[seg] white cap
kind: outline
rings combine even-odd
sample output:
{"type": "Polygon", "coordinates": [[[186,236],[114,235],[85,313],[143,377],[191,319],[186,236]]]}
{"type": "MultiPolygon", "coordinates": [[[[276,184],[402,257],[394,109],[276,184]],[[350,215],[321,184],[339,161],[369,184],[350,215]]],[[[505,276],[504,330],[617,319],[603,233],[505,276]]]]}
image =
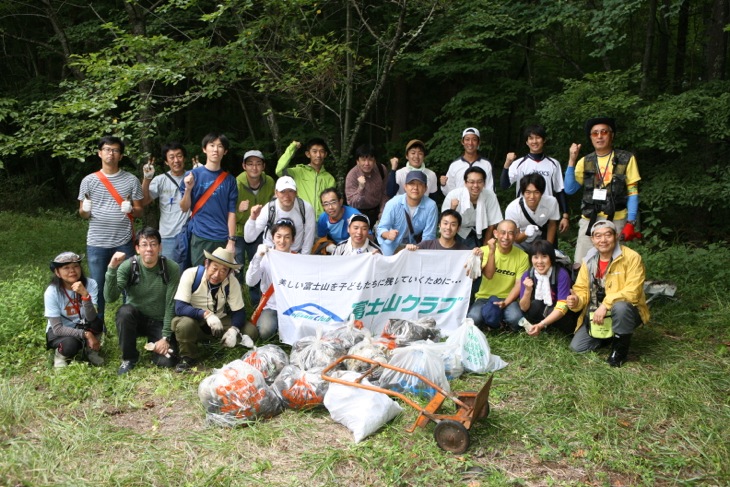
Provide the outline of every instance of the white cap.
{"type": "Polygon", "coordinates": [[[473,134],[477,136],[480,140],[480,134],[479,130],[473,127],[469,127],[465,129],[464,130],[462,134],[462,139],[467,135],[469,134],[473,134]]]}
{"type": "Polygon", "coordinates": [[[244,163],[249,157],[257,157],[261,159],[263,161],[265,160],[264,156],[262,152],[258,150],[248,150],[244,155],[243,159],[244,163]]]}
{"type": "Polygon", "coordinates": [[[276,191],[292,190],[297,191],[295,180],[289,176],[283,176],[277,180],[275,187],[276,191]]]}

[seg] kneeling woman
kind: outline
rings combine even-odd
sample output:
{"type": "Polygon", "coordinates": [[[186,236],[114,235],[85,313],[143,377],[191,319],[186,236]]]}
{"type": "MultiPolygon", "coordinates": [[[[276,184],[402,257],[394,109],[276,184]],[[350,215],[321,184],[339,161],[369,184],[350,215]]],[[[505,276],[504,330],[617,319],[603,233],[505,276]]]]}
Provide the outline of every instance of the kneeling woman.
{"type": "MultiPolygon", "coordinates": [[[[278,330],[278,320],[273,289],[273,281],[268,257],[266,256],[270,249],[265,244],[261,244],[250,263],[246,273],[246,283],[249,287],[260,283],[262,298],[258,308],[254,314],[253,320],[258,329],[261,340],[267,340],[274,336],[278,330]],[[256,316],[260,309],[260,316],[256,316]]],[[[291,252],[291,247],[296,236],[296,232],[293,221],[289,219],[280,219],[272,226],[271,233],[274,246],[273,250],[284,252],[291,252]]]]}
{"type": "Polygon", "coordinates": [[[96,309],[98,290],[96,281],[85,277],[80,263],[84,256],[71,252],[62,252],[49,264],[53,275],[51,282],[44,294],[45,316],[48,322],[46,328],[47,348],[55,350],[54,357],[54,368],[66,367],[67,363],[83,349],[90,364],[99,366],[105,362],[99,354],[100,346],[99,337],[103,330],[102,320],[98,318],[96,309]]]}
{"type": "Polygon", "coordinates": [[[564,268],[556,265],[556,257],[555,250],[552,244],[545,240],[537,240],[532,243],[530,255],[532,267],[523,274],[521,282],[519,305],[527,320],[534,325],[527,333],[532,336],[536,336],[551,325],[566,333],[573,333],[577,316],[567,308],[566,300],[570,292],[572,283],[569,272],[564,268]]]}

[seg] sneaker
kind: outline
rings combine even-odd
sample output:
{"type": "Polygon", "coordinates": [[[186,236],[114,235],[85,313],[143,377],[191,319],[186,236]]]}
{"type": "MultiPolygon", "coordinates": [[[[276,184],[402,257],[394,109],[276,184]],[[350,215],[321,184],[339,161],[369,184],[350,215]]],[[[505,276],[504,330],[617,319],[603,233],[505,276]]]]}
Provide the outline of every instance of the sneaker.
{"type": "Polygon", "coordinates": [[[54,355],[54,368],[62,368],[67,366],[69,362],[67,358],[60,353],[58,349],[56,349],[54,355]]]}
{"type": "Polygon", "coordinates": [[[136,365],[136,361],[128,360],[124,360],[120,366],[117,373],[118,375],[122,375],[127,373],[133,369],[136,365]]]}
{"type": "Polygon", "coordinates": [[[187,357],[181,357],[181,358],[175,369],[176,373],[180,373],[188,371],[192,369],[196,362],[194,359],[187,357]]]}
{"type": "Polygon", "coordinates": [[[100,366],[104,364],[104,358],[100,355],[98,351],[87,349],[86,354],[86,356],[89,362],[94,366],[100,366]]]}

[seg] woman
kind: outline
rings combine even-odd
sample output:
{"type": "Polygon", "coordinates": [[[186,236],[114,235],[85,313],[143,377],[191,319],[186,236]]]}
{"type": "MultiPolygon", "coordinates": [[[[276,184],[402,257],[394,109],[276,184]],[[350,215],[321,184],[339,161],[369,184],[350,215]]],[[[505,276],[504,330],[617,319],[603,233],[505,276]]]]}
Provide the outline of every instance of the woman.
{"type": "Polygon", "coordinates": [[[98,288],[95,280],[85,277],[80,263],[84,257],[71,252],[63,252],[54,258],[50,265],[53,277],[44,294],[45,317],[48,321],[46,329],[47,349],[54,349],[54,367],[59,368],[64,367],[83,349],[87,358],[92,365],[100,366],[105,362],[99,354],[100,346],[99,337],[103,330],[103,322],[97,315],[96,309],[98,288]]]}
{"type": "Polygon", "coordinates": [[[530,336],[537,336],[548,327],[552,325],[567,333],[572,333],[575,327],[575,313],[569,311],[566,301],[571,289],[571,280],[570,273],[564,268],[556,265],[556,257],[555,250],[552,244],[545,240],[537,240],[532,243],[530,255],[532,267],[523,274],[521,281],[519,305],[526,319],[534,326],[525,328],[530,336]]]}
{"type": "MultiPolygon", "coordinates": [[[[246,284],[250,287],[259,283],[262,291],[262,298],[252,320],[258,328],[260,338],[265,341],[274,336],[278,330],[278,320],[275,301],[273,293],[273,281],[269,264],[269,260],[266,255],[270,248],[262,243],[250,263],[246,273],[246,284]],[[255,315],[260,312],[259,317],[255,315]]],[[[291,252],[291,247],[296,236],[296,231],[293,221],[289,219],[282,219],[275,222],[271,229],[271,233],[274,246],[273,250],[284,252],[291,252]]]]}

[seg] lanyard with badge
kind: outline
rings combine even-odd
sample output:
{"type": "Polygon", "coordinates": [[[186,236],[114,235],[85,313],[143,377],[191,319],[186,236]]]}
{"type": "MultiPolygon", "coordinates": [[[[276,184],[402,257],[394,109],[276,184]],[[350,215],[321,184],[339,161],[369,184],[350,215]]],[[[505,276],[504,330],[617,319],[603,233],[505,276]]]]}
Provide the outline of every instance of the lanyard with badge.
{"type": "Polygon", "coordinates": [[[596,170],[598,177],[598,181],[597,186],[599,187],[594,188],[593,195],[593,201],[606,201],[607,197],[607,188],[604,187],[605,183],[604,181],[610,167],[614,152],[613,151],[607,156],[607,160],[605,168],[601,173],[600,164],[597,156],[596,161],[596,170]]]}

